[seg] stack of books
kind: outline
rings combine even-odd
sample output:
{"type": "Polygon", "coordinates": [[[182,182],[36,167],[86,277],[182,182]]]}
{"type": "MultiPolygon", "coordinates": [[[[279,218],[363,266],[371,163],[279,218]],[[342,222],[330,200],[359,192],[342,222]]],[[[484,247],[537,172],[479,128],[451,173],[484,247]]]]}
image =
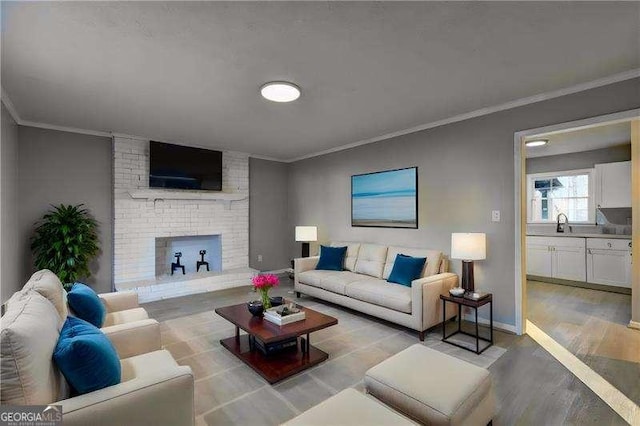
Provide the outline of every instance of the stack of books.
{"type": "Polygon", "coordinates": [[[263,318],[266,320],[278,325],[284,325],[303,320],[306,318],[305,312],[299,308],[295,307],[295,304],[291,303],[276,307],[270,308],[265,311],[263,318]]]}
{"type": "Polygon", "coordinates": [[[281,341],[269,343],[265,343],[256,337],[254,340],[255,346],[259,351],[265,355],[271,355],[279,353],[283,351],[297,348],[297,337],[293,337],[281,341]]]}

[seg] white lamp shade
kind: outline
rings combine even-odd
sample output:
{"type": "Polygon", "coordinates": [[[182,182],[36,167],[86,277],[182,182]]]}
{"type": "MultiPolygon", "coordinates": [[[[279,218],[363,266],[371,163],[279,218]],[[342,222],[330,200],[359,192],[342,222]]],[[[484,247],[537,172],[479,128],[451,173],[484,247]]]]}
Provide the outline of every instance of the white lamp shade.
{"type": "Polygon", "coordinates": [[[296,241],[302,242],[306,242],[317,241],[317,226],[295,226],[295,237],[296,241]]]}
{"type": "Polygon", "coordinates": [[[452,233],[451,246],[451,258],[469,261],[480,260],[486,259],[486,235],[483,233],[452,233]]]}

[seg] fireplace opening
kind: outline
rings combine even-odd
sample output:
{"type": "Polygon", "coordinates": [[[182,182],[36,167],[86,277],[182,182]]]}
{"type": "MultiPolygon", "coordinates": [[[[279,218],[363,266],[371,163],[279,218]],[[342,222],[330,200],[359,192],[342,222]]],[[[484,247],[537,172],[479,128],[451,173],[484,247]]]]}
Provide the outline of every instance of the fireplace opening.
{"type": "Polygon", "coordinates": [[[159,237],[155,239],[156,243],[156,277],[160,277],[168,275],[179,276],[198,273],[203,274],[207,272],[221,272],[222,268],[221,235],[205,235],[203,236],[187,236],[159,237]]]}

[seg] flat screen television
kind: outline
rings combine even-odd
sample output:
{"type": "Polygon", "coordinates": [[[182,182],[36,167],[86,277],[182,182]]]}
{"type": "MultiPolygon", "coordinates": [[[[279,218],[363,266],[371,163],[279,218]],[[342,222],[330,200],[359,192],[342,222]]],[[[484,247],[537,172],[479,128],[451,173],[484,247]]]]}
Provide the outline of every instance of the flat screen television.
{"type": "Polygon", "coordinates": [[[153,188],[165,188],[222,191],[222,152],[197,148],[150,141],[150,165],[149,186],[153,188]]]}

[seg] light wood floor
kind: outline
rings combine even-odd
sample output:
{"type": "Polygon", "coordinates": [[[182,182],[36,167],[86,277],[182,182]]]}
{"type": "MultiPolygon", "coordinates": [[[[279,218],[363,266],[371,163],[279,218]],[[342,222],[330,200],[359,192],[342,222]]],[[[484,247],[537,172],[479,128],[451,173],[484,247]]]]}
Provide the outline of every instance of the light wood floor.
{"type": "MultiPolygon", "coordinates": [[[[271,387],[219,347],[218,340],[232,333],[234,328],[209,314],[215,307],[252,300],[247,287],[148,303],[144,305],[151,316],[162,322],[163,343],[180,363],[192,366],[197,377],[196,384],[198,424],[278,424],[320,402],[345,387],[362,388],[362,375],[367,368],[407,346],[419,342],[416,333],[371,317],[311,298],[302,297],[301,302],[339,317],[340,324],[312,335],[312,341],[330,354],[330,359],[315,369],[271,387]]],[[[467,351],[464,355],[477,364],[489,363],[498,401],[498,413],[493,421],[493,425],[557,425],[561,424],[592,425],[621,425],[626,423],[593,392],[528,336],[520,337],[496,331],[495,360],[488,359],[486,353],[479,357],[467,351]]],[[[441,331],[436,329],[428,337],[427,345],[433,345],[455,348],[439,341],[441,331]]],[[[275,295],[291,296],[292,284],[288,281],[274,291],[275,295]]]]}
{"type": "Polygon", "coordinates": [[[528,295],[528,319],[636,403],[640,405],[640,332],[627,327],[631,314],[631,301],[629,295],[533,281],[529,281],[527,289],[528,295]]]}

